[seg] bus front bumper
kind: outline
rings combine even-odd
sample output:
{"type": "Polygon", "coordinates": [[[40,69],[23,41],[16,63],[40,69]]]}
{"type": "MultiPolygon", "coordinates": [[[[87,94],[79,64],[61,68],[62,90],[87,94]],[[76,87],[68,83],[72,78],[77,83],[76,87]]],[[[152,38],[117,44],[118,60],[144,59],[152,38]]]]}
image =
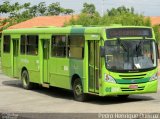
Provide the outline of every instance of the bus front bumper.
{"type": "Polygon", "coordinates": [[[99,94],[102,96],[106,96],[119,95],[123,95],[138,94],[149,93],[153,93],[157,92],[158,82],[159,81],[155,80],[150,82],[138,84],[122,84],[106,83],[108,82],[104,83],[102,90],[103,90],[102,93],[99,94]]]}

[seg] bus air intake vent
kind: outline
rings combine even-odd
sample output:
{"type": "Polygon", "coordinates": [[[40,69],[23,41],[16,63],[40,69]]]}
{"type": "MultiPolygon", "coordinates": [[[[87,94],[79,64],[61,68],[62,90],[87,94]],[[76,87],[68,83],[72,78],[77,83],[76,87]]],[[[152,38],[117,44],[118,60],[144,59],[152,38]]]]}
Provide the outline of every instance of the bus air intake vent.
{"type": "Polygon", "coordinates": [[[131,80],[130,79],[132,80],[133,79],[140,79],[144,78],[146,74],[134,74],[136,75],[133,74],[131,75],[118,75],[123,79],[131,80]]]}
{"type": "Polygon", "coordinates": [[[144,90],[145,86],[140,86],[142,87],[139,87],[136,89],[125,88],[121,88],[122,91],[140,91],[144,90]]]}

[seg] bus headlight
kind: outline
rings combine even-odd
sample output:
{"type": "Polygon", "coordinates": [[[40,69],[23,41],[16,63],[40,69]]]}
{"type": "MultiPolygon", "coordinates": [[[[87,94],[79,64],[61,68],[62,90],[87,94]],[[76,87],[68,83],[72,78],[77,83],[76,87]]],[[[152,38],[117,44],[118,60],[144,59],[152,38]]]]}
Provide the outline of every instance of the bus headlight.
{"type": "Polygon", "coordinates": [[[152,75],[149,81],[153,81],[158,79],[158,74],[156,73],[153,75],[152,75]]]}
{"type": "Polygon", "coordinates": [[[109,82],[110,83],[116,83],[116,82],[113,77],[112,77],[109,75],[105,74],[105,81],[109,82]]]}

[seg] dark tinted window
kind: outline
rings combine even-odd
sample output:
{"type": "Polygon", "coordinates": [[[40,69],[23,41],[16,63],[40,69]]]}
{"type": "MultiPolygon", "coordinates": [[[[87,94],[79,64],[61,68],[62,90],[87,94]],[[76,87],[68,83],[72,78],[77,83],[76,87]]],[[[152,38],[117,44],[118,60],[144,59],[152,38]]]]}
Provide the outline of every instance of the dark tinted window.
{"type": "Polygon", "coordinates": [[[66,36],[52,36],[52,52],[51,50],[52,56],[62,57],[65,57],[66,55],[66,36]]]}
{"type": "Polygon", "coordinates": [[[25,50],[26,48],[25,44],[26,40],[26,36],[24,35],[22,35],[21,38],[21,46],[20,44],[21,48],[20,50],[21,54],[25,54],[25,50]]]}
{"type": "Polygon", "coordinates": [[[37,55],[38,55],[38,36],[36,35],[26,35],[28,36],[22,35],[21,38],[21,54],[37,55]]]}
{"type": "Polygon", "coordinates": [[[9,53],[10,51],[10,45],[11,39],[10,35],[6,35],[4,36],[3,49],[4,54],[5,53],[9,53]]]}
{"type": "Polygon", "coordinates": [[[27,46],[27,54],[36,55],[38,54],[38,36],[34,35],[28,35],[27,38],[27,44],[26,42],[27,46]]]}

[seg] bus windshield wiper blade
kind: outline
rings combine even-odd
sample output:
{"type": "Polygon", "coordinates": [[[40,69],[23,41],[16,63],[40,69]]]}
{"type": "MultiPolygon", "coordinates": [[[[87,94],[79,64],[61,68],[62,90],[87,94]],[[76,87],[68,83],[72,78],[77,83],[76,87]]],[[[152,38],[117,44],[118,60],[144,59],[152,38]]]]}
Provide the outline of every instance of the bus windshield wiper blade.
{"type": "Polygon", "coordinates": [[[128,51],[125,45],[121,42],[120,38],[117,38],[118,42],[123,48],[127,53],[128,51]]]}
{"type": "Polygon", "coordinates": [[[138,45],[136,45],[136,51],[137,51],[141,48],[139,47],[143,45],[141,45],[142,43],[141,39],[138,45]]]}

